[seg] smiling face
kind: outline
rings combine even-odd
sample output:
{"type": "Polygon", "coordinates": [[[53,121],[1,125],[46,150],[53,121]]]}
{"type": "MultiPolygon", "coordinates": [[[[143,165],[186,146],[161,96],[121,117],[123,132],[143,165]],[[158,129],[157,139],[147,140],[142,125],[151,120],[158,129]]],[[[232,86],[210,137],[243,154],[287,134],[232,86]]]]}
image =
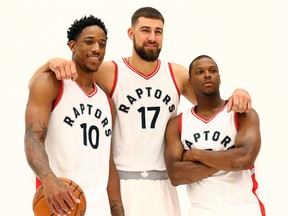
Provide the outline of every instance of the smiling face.
{"type": "Polygon", "coordinates": [[[208,96],[217,93],[219,93],[219,87],[221,82],[217,64],[216,64],[214,60],[208,57],[202,57],[200,58],[195,60],[190,67],[189,73],[190,76],[189,81],[190,83],[193,87],[196,94],[200,95],[204,95],[208,96]]]}
{"type": "Polygon", "coordinates": [[[163,38],[163,21],[160,19],[155,19],[140,17],[137,22],[133,27],[128,30],[129,37],[133,40],[134,49],[137,54],[144,60],[152,62],[153,61],[157,60],[161,51],[163,38]]]}
{"type": "Polygon", "coordinates": [[[106,50],[106,45],[107,41],[105,33],[100,27],[96,25],[85,27],[76,39],[69,41],[69,46],[73,53],[72,57],[78,67],[79,67],[86,72],[93,72],[97,71],[104,59],[105,54],[106,50]]]}

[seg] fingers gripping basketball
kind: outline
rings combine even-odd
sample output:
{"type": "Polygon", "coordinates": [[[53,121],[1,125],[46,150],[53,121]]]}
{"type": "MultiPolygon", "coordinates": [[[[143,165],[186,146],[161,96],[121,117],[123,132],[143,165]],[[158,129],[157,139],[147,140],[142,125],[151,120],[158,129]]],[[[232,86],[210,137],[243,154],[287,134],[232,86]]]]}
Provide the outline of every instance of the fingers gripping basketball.
{"type": "MultiPolygon", "coordinates": [[[[71,212],[70,216],[84,216],[86,211],[86,199],[85,195],[83,191],[79,185],[73,181],[66,178],[58,178],[63,182],[68,186],[69,186],[75,195],[81,202],[82,203],[75,203],[75,207],[71,212]]],[[[33,211],[35,216],[54,216],[53,212],[49,209],[48,205],[44,197],[43,188],[42,184],[37,190],[34,195],[33,200],[33,211]]]]}

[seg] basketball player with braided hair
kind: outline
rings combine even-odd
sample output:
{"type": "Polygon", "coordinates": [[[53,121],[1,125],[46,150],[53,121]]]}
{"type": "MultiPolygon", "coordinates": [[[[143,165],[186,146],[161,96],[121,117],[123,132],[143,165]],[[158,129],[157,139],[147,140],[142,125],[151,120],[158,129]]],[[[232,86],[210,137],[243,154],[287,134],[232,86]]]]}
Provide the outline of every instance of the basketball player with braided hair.
{"type": "MultiPolygon", "coordinates": [[[[131,19],[131,26],[128,30],[128,36],[133,45],[132,55],[108,62],[103,62],[94,78],[106,91],[115,103],[117,115],[113,137],[113,156],[120,177],[121,193],[126,215],[131,216],[179,216],[180,212],[176,188],[172,186],[167,175],[163,154],[165,129],[169,119],[177,114],[177,109],[180,99],[180,95],[184,95],[191,103],[196,103],[195,96],[191,87],[188,82],[188,70],[180,64],[172,63],[159,58],[162,47],[164,27],[164,17],[157,9],[150,7],[142,7],[135,11],[131,19]]],[[[52,70],[58,79],[77,79],[74,62],[56,58],[49,61],[38,69],[34,76],[52,70]]],[[[251,102],[248,92],[238,88],[229,101],[229,108],[241,112],[250,110],[251,102]]]]}
{"type": "Polygon", "coordinates": [[[111,99],[106,94],[92,79],[104,59],[107,41],[107,29],[101,20],[91,15],[74,21],[67,33],[68,39],[68,45],[72,53],[72,57],[78,76],[77,81],[67,80],[59,81],[50,73],[44,73],[38,76],[31,85],[25,116],[26,129],[25,134],[25,151],[28,163],[38,178],[37,185],[42,184],[45,198],[52,212],[56,215],[69,215],[75,203],[79,202],[69,187],[59,180],[58,177],[65,177],[78,183],[85,193],[87,203],[86,216],[104,215],[123,216],[124,212],[121,198],[119,177],[113,160],[111,144],[112,130],[115,114],[115,109],[111,99]]]}
{"type": "Polygon", "coordinates": [[[168,174],[173,185],[187,184],[187,192],[191,204],[188,216],[241,216],[245,215],[254,216],[265,216],[265,211],[264,206],[257,196],[257,190],[258,184],[255,177],[255,170],[254,163],[260,150],[261,142],[259,122],[259,118],[257,112],[253,109],[246,113],[227,112],[227,101],[221,98],[219,89],[221,81],[218,67],[215,61],[210,57],[205,55],[201,55],[194,59],[190,65],[189,69],[190,83],[194,90],[197,101],[197,105],[181,113],[169,121],[166,131],[166,139],[164,155],[168,174]]]}

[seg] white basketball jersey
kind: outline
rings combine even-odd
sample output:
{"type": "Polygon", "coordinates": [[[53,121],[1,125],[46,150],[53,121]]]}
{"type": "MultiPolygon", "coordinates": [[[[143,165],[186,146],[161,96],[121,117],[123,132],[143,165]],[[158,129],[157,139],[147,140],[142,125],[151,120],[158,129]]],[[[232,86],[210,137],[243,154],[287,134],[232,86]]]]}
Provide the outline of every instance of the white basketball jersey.
{"type": "Polygon", "coordinates": [[[164,146],[164,137],[166,125],[169,119],[177,114],[177,109],[180,97],[178,89],[175,82],[170,64],[158,60],[156,69],[148,76],[144,75],[130,66],[125,58],[115,61],[117,68],[115,82],[112,93],[112,98],[115,104],[117,112],[117,118],[115,122],[115,133],[113,138],[114,160],[118,169],[126,171],[166,170],[163,156],[164,146]]]}
{"type": "Polygon", "coordinates": [[[86,93],[76,82],[65,80],[62,83],[60,92],[50,117],[47,136],[45,143],[45,147],[49,157],[49,162],[52,169],[58,177],[66,177],[78,183],[83,190],[86,196],[87,206],[86,215],[110,215],[110,208],[106,189],[108,181],[109,170],[109,166],[112,126],[111,108],[106,94],[96,84],[92,93],[86,93]]]}
{"type": "MultiPolygon", "coordinates": [[[[265,216],[263,204],[259,200],[256,194],[258,184],[255,178],[254,167],[250,170],[236,171],[232,172],[224,171],[220,171],[200,181],[187,185],[187,190],[191,205],[190,212],[190,216],[241,216],[245,215],[254,216],[265,216]]],[[[234,112],[227,112],[227,104],[221,110],[209,119],[203,119],[195,113],[195,107],[180,114],[179,123],[179,128],[184,149],[186,150],[195,148],[214,151],[225,150],[234,147],[235,140],[238,125],[237,116],[234,112]]]]}

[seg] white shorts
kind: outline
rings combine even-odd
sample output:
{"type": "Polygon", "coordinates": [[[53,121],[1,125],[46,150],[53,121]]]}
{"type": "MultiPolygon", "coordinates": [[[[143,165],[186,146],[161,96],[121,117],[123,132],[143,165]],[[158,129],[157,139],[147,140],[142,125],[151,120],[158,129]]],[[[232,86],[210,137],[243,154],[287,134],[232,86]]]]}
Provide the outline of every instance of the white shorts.
{"type": "Polygon", "coordinates": [[[177,191],[175,187],[171,185],[170,179],[159,180],[139,179],[121,179],[121,193],[124,207],[125,215],[128,216],[181,216],[180,209],[178,199],[177,191]]]}

